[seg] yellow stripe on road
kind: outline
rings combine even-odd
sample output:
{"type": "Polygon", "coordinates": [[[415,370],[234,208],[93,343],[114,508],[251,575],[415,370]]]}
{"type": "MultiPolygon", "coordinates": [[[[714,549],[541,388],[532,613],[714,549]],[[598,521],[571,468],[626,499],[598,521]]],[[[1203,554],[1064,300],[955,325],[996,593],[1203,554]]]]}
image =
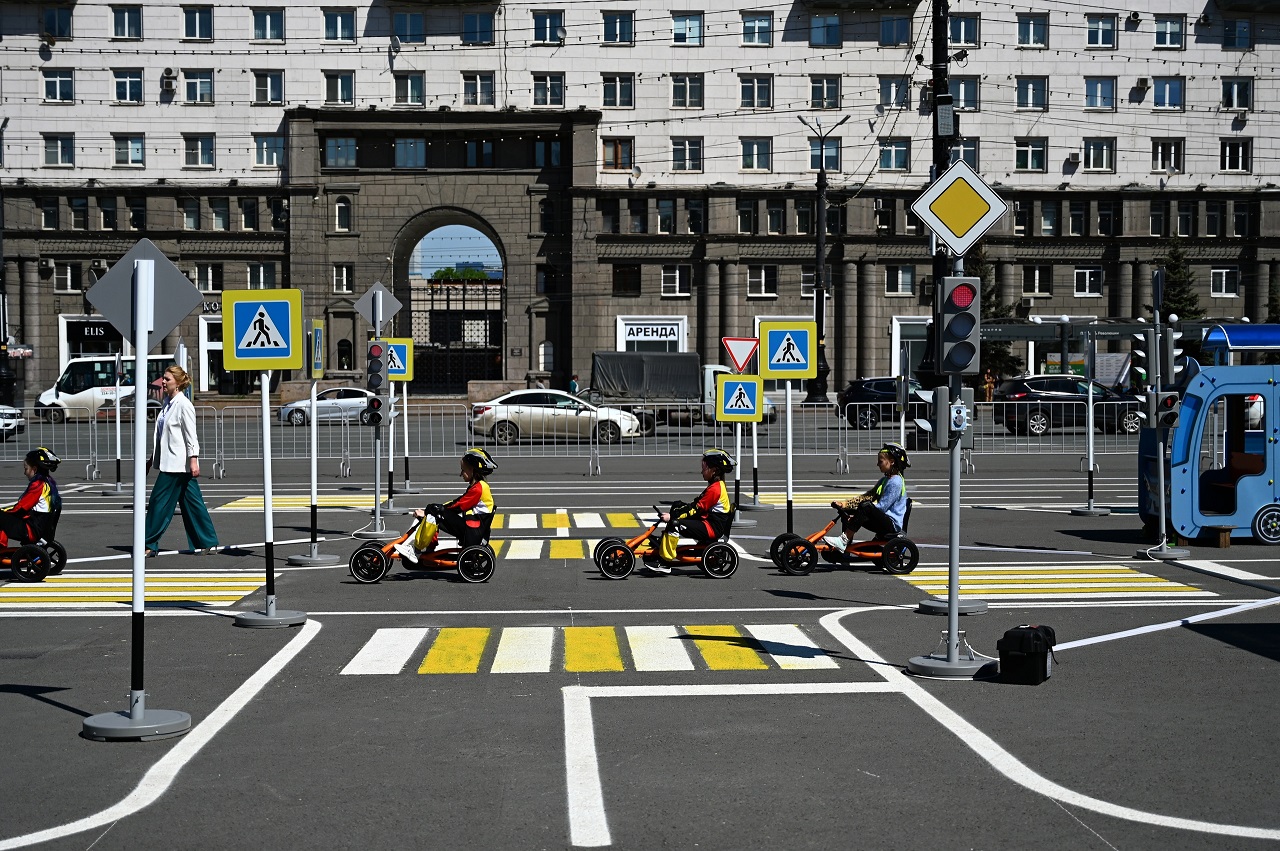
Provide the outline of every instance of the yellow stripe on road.
{"type": "MultiPolygon", "coordinates": [[[[1218,596],[1213,592],[1118,565],[1079,566],[1029,565],[986,566],[960,569],[960,593],[985,596],[1022,597],[1077,595],[1116,596],[1218,596]]],[[[916,588],[933,595],[945,595],[949,592],[946,568],[931,567],[919,569],[901,577],[916,588]]]]}
{"type": "Polygon", "coordinates": [[[541,515],[542,527],[550,529],[570,528],[570,519],[567,513],[545,513],[541,515]]]}
{"type": "Polygon", "coordinates": [[[616,528],[639,528],[641,524],[634,513],[606,513],[606,518],[610,526],[616,528]]]}
{"type": "Polygon", "coordinates": [[[685,633],[694,638],[694,643],[711,670],[763,670],[769,668],[756,650],[754,640],[746,637],[733,625],[696,625],[685,627],[685,633]]]}
{"type": "Polygon", "coordinates": [[[565,668],[566,672],[620,672],[624,669],[616,632],[612,626],[603,627],[567,627],[563,628],[564,640],[565,668]]]}
{"type": "Polygon", "coordinates": [[[554,539],[549,542],[549,559],[581,559],[586,557],[585,540],[581,539],[554,539]]]}
{"type": "Polygon", "coordinates": [[[476,673],[479,669],[481,659],[491,631],[489,628],[442,628],[417,671],[421,674],[451,674],[476,673]]]}
{"type": "MultiPolygon", "coordinates": [[[[0,606],[36,606],[42,608],[71,607],[107,607],[131,602],[133,596],[132,575],[128,573],[69,573],[50,577],[39,583],[10,582],[0,587],[0,606]]],[[[265,583],[265,574],[238,571],[233,573],[171,573],[146,575],[144,585],[144,598],[147,603],[188,605],[234,603],[253,593],[265,583]]]]}

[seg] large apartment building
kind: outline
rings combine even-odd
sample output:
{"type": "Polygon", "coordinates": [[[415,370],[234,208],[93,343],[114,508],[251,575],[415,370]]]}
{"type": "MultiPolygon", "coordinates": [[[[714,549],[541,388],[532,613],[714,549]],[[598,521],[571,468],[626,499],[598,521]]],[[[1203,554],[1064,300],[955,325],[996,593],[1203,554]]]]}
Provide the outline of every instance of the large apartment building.
{"type": "MultiPolygon", "coordinates": [[[[597,349],[670,348],[721,361],[720,337],[754,335],[759,318],[814,316],[818,169],[828,175],[826,336],[833,381],[888,372],[919,352],[933,291],[928,236],[907,207],[929,181],[932,138],[931,7],[897,0],[843,0],[669,8],[639,4],[380,2],[359,5],[296,3],[0,2],[0,117],[3,266],[9,333],[34,353],[20,368],[28,397],[50,383],[70,356],[119,350],[121,339],[83,299],[88,285],[142,237],[152,239],[207,294],[204,308],[176,330],[194,354],[199,390],[239,390],[221,367],[221,290],[287,286],[305,291],[307,316],[329,321],[330,364],[356,375],[370,330],[352,304],[376,280],[407,304],[396,327],[418,343],[417,391],[457,391],[471,378],[519,380],[534,372],[563,387],[597,349]],[[503,261],[501,282],[411,283],[410,259],[422,238],[445,225],[467,225],[491,239],[503,261]]],[[[1120,11],[1070,2],[1015,4],[961,0],[948,10],[949,81],[960,129],[952,150],[1010,202],[1011,211],[983,240],[1001,299],[1024,315],[1122,317],[1146,314],[1153,273],[1173,236],[1181,237],[1211,316],[1261,318],[1276,311],[1280,230],[1273,110],[1280,10],[1258,0],[1143,5],[1120,11]]]]}

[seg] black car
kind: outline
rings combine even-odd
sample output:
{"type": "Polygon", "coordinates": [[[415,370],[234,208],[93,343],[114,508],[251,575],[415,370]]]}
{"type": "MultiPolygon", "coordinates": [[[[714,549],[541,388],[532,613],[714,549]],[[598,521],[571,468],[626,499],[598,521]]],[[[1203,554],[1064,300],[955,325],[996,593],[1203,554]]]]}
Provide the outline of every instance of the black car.
{"type": "MultiPolygon", "coordinates": [[[[1003,381],[995,390],[993,396],[995,422],[1003,424],[1010,433],[1040,436],[1052,428],[1072,428],[1086,426],[1089,381],[1080,377],[1054,374],[1026,376],[1003,381]]],[[[1119,394],[1094,381],[1093,392],[1095,427],[1104,432],[1137,434],[1142,425],[1139,400],[1119,394]]]]}
{"type": "MultiPolygon", "coordinates": [[[[875,428],[883,421],[896,422],[898,417],[897,407],[897,378],[891,376],[854,379],[837,394],[837,414],[846,416],[851,427],[863,429],[875,428]]],[[[907,419],[928,418],[929,405],[916,394],[923,388],[918,381],[909,378],[910,398],[907,419]]]]}

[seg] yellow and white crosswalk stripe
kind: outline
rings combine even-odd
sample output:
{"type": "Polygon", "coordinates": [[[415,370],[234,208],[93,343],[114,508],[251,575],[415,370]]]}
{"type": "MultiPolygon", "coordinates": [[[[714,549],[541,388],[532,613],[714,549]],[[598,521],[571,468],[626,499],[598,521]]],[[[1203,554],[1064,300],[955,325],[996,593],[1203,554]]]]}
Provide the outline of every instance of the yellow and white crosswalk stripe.
{"type": "Polygon", "coordinates": [[[346,675],[399,675],[419,657],[415,672],[426,675],[491,673],[495,674],[568,673],[776,670],[814,670],[839,668],[834,659],[796,624],[704,625],[522,627],[490,628],[486,627],[380,628],[339,673],[346,675]],[[429,640],[429,647],[421,657],[423,643],[429,640]]]}
{"type": "MultiPolygon", "coordinates": [[[[1062,566],[1058,565],[1022,565],[967,567],[962,565],[960,571],[960,594],[984,597],[1019,598],[1071,595],[1109,596],[1122,597],[1164,595],[1186,597],[1213,597],[1216,593],[1119,565],[1062,566]]],[[[901,578],[923,591],[940,596],[948,594],[948,571],[946,567],[918,568],[901,578]]]]}
{"type": "MultiPolygon", "coordinates": [[[[832,491],[816,491],[794,492],[792,498],[793,504],[799,506],[829,506],[830,502],[837,500],[845,501],[866,491],[855,491],[843,492],[831,490],[832,491]]],[[[758,497],[760,503],[779,505],[785,505],[787,497],[784,491],[779,493],[760,493],[758,497]]]]}
{"type": "MultiPolygon", "coordinates": [[[[115,607],[132,601],[132,575],[125,573],[70,573],[49,577],[39,583],[10,583],[0,587],[0,606],[30,608],[74,607],[79,608],[115,607]]],[[[236,603],[265,584],[265,573],[247,572],[158,573],[149,571],[145,578],[144,594],[147,605],[202,605],[236,603]]]]}

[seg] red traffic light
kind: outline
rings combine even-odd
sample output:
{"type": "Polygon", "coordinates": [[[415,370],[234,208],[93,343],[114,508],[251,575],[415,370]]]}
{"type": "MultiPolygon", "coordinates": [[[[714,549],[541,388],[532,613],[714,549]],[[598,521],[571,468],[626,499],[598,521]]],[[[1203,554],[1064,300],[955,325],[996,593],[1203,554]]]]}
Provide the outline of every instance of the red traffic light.
{"type": "Polygon", "coordinates": [[[1176,394],[1162,394],[1158,401],[1160,408],[1167,410],[1171,410],[1177,408],[1179,404],[1179,400],[1176,394]]]}
{"type": "Polygon", "coordinates": [[[375,396],[369,398],[366,408],[373,411],[379,411],[383,408],[384,402],[382,398],[375,396]]]}
{"type": "Polygon", "coordinates": [[[384,350],[382,344],[378,343],[370,343],[368,350],[368,356],[374,358],[381,358],[384,354],[384,350]]]}
{"type": "Polygon", "coordinates": [[[973,303],[977,297],[976,288],[968,284],[960,284],[953,288],[950,295],[951,301],[955,307],[963,310],[969,308],[973,303]]]}

